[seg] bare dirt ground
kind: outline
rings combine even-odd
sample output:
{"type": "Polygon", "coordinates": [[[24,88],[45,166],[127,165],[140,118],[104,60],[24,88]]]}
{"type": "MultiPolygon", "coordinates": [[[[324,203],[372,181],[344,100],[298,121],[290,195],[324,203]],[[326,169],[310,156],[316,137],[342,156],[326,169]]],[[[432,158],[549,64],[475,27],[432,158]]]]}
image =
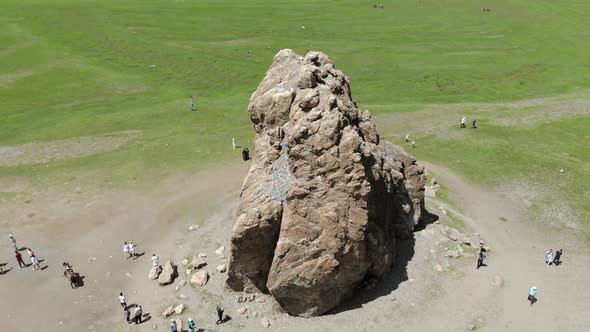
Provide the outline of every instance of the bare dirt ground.
{"type": "MultiPolygon", "coordinates": [[[[25,331],[33,328],[42,331],[131,331],[168,330],[169,320],[159,317],[165,306],[184,302],[189,307],[177,318],[194,318],[198,327],[208,331],[258,331],[263,329],[259,317],[268,318],[272,331],[464,331],[472,328],[484,331],[584,331],[590,324],[590,292],[583,285],[590,271],[590,255],[585,246],[569,233],[546,233],[535,226],[502,195],[467,183],[447,170],[433,165],[427,166],[450,191],[455,207],[436,201],[428,201],[429,209],[436,214],[440,205],[465,221],[469,232],[477,232],[491,246],[486,267],[476,270],[474,252],[466,250],[460,259],[445,258],[446,251],[456,245],[440,234],[441,224],[431,224],[416,232],[413,239],[399,243],[399,263],[389,277],[373,288],[360,288],[356,297],[328,315],[311,319],[293,318],[274,310],[271,298],[260,295],[260,300],[237,304],[238,295],[223,289],[225,275],[216,272],[215,267],[224,261],[213,252],[222,244],[227,248],[240,188],[247,169],[246,163],[231,165],[200,173],[180,175],[163,181],[155,180],[150,193],[110,192],[86,195],[82,192],[65,203],[61,197],[51,192],[35,195],[32,201],[7,203],[0,211],[0,228],[2,235],[0,261],[12,270],[0,276],[0,319],[5,331],[25,331]],[[161,286],[147,278],[152,253],[159,254],[161,262],[171,259],[177,262],[205,252],[211,279],[202,289],[188,285],[175,290],[182,279],[188,279],[179,264],[180,277],[173,285],[161,286]],[[8,238],[8,232],[13,232],[21,246],[31,246],[48,267],[43,272],[17,268],[8,238]],[[151,318],[142,325],[127,325],[117,299],[118,292],[124,292],[129,303],[140,303],[151,318]],[[61,264],[66,259],[84,278],[84,287],[72,290],[63,276],[61,264]],[[543,264],[546,249],[564,248],[564,263],[558,267],[543,264]],[[122,242],[132,240],[145,255],[133,260],[123,259],[122,242]],[[231,319],[222,325],[215,325],[215,305],[222,305],[231,319]],[[538,286],[538,302],[531,308],[526,299],[528,288],[538,286]],[[496,275],[506,280],[503,287],[494,286],[491,282],[496,275]],[[196,231],[187,231],[190,224],[200,224],[196,231]],[[244,315],[236,312],[242,307],[249,309],[244,315]]],[[[6,179],[15,191],[23,188],[18,179],[6,179]]]]}

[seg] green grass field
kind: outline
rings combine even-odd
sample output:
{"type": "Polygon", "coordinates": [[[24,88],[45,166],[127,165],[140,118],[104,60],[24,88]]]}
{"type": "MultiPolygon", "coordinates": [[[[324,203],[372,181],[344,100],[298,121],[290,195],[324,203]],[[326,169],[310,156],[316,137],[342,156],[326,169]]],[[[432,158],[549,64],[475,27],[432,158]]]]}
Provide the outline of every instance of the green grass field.
{"type": "MultiPolygon", "coordinates": [[[[40,182],[67,182],[72,179],[115,185],[134,177],[146,179],[200,167],[219,160],[238,159],[239,155],[231,150],[231,136],[245,143],[254,135],[246,111],[248,100],[278,50],[289,47],[302,54],[308,49],[325,51],[350,78],[355,100],[377,113],[417,111],[427,104],[504,102],[580,91],[590,87],[590,23],[587,18],[590,2],[579,0],[550,1],[546,0],[418,0],[374,1],[198,0],[17,0],[0,0],[0,147],[102,134],[125,130],[142,130],[142,138],[116,151],[83,158],[17,167],[0,167],[0,175],[23,175],[40,182]],[[197,113],[188,112],[188,95],[197,95],[197,113]],[[384,3],[384,9],[373,9],[374,3],[384,3]]],[[[449,166],[471,179],[489,185],[510,182],[512,177],[535,179],[552,187],[556,195],[572,204],[581,221],[590,218],[589,194],[590,122],[587,116],[553,121],[531,128],[487,126],[484,116],[476,139],[448,139],[426,136],[418,138],[431,142],[415,152],[417,156],[449,166]],[[567,181],[557,178],[560,167],[568,169],[567,181]],[[571,158],[562,161],[560,153],[567,153],[571,158]]],[[[388,132],[384,135],[394,137],[398,133],[388,132]]]]}

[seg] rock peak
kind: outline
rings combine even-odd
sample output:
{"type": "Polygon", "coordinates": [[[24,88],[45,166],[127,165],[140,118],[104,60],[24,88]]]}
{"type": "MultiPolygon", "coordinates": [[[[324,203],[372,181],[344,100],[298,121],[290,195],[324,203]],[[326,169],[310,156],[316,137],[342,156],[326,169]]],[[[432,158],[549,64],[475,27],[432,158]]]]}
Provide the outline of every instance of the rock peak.
{"type": "Polygon", "coordinates": [[[269,292],[286,311],[293,315],[312,316],[321,314],[336,306],[366,278],[383,276],[395,262],[395,239],[409,236],[420,219],[424,209],[424,169],[402,148],[381,140],[369,112],[358,110],[352,99],[349,80],[323,52],[309,52],[304,58],[287,49],[279,52],[256,91],[252,94],[248,110],[256,132],[252,164],[243,186],[235,223],[232,232],[231,250],[227,285],[236,291],[269,292]]]}

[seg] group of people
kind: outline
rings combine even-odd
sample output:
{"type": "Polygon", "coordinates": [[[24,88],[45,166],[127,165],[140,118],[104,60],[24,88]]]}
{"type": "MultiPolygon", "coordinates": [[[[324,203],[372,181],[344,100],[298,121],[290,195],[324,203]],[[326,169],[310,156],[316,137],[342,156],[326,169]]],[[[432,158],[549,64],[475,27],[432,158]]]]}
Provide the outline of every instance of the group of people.
{"type": "Polygon", "coordinates": [[[136,245],[132,242],[134,241],[129,241],[129,244],[128,242],[124,242],[123,249],[124,254],[126,258],[127,259],[131,258],[135,259],[140,256],[139,255],[136,251],[136,245]]]}
{"type": "MultiPolygon", "coordinates": [[[[42,268],[35,252],[30,248],[18,248],[16,238],[10,233],[9,238],[14,248],[15,256],[20,268],[32,266],[34,270],[42,270],[42,268]],[[28,255],[32,264],[28,265],[24,262],[23,257],[20,251],[26,249],[28,255]]],[[[5,272],[0,264],[0,274],[5,272]]]]}
{"type": "MultiPolygon", "coordinates": [[[[466,128],[466,121],[467,121],[466,117],[462,117],[460,127],[462,128],[466,128]]],[[[471,128],[475,129],[476,127],[477,129],[476,121],[478,121],[474,119],[472,122],[472,124],[471,128]]]]}
{"type": "MultiPolygon", "coordinates": [[[[408,143],[410,142],[410,135],[408,132],[405,137],[405,142],[408,143]]],[[[416,142],[413,140],[411,140],[411,144],[413,148],[416,148],[416,142]]]]}
{"type": "Polygon", "coordinates": [[[561,262],[561,258],[563,251],[561,248],[554,253],[552,249],[548,249],[550,250],[546,252],[545,259],[547,265],[553,265],[558,266],[561,262]]]}
{"type": "Polygon", "coordinates": [[[125,296],[121,293],[120,292],[119,299],[120,305],[122,306],[127,323],[129,324],[133,323],[138,324],[142,323],[143,319],[143,309],[141,305],[134,305],[128,306],[126,300],[125,296]],[[131,309],[133,309],[133,317],[131,314],[131,309]]]}

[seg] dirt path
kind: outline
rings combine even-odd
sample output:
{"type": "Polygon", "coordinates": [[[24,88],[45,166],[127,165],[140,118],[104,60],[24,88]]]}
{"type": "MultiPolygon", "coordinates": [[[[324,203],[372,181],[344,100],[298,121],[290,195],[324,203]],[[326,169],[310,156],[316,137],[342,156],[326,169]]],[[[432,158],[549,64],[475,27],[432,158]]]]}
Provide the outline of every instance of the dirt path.
{"type": "Polygon", "coordinates": [[[590,308],[590,291],[584,287],[590,272],[590,261],[587,249],[570,234],[549,233],[545,234],[538,230],[531,221],[517,212],[508,201],[496,193],[490,192],[469,184],[442,167],[427,165],[440,181],[450,188],[451,197],[464,212],[453,211],[462,215],[467,225],[478,232],[493,249],[488,256],[488,266],[479,270],[466,268],[465,277],[458,281],[449,281],[447,287],[452,292],[435,303],[418,325],[436,329],[446,320],[446,331],[465,329],[465,323],[451,317],[465,317],[465,313],[473,313],[473,322],[481,317],[486,322],[483,330],[490,331],[508,330],[513,331],[582,331],[590,325],[590,315],[585,314],[590,308]],[[558,267],[544,265],[544,253],[550,248],[557,249],[564,248],[564,263],[558,267]],[[526,300],[528,289],[533,285],[537,287],[539,300],[533,307],[529,306],[526,300]],[[497,274],[506,280],[503,288],[490,287],[491,281],[497,274]]]}

